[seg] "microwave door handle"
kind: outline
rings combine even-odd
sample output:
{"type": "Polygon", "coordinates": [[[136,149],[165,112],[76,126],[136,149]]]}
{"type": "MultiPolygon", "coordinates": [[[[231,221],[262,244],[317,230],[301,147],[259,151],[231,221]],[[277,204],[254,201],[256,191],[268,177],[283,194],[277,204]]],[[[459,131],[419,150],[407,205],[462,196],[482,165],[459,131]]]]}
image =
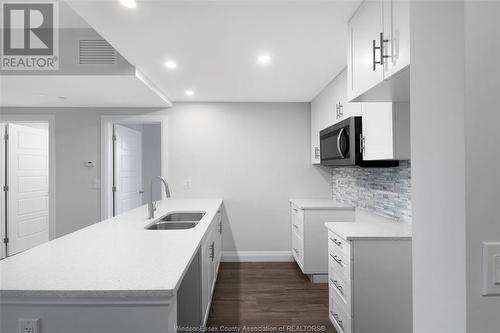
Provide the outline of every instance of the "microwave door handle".
{"type": "Polygon", "coordinates": [[[344,130],[344,128],[341,128],[341,129],[337,137],[337,148],[340,155],[342,159],[345,158],[345,157],[341,149],[340,142],[342,134],[344,130]]]}

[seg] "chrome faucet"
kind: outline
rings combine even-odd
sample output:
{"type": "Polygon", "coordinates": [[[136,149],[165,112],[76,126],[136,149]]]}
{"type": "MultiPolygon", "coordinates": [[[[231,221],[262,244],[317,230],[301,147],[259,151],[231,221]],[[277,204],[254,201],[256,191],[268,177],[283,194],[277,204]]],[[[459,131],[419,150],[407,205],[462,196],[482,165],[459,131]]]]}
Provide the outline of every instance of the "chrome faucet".
{"type": "Polygon", "coordinates": [[[154,213],[156,210],[156,201],[153,201],[153,185],[155,180],[159,180],[164,184],[165,190],[166,198],[170,198],[170,192],[169,187],[167,182],[164,178],[160,176],[156,176],[151,180],[150,187],[150,201],[148,205],[149,216],[149,220],[154,218],[154,213]]]}

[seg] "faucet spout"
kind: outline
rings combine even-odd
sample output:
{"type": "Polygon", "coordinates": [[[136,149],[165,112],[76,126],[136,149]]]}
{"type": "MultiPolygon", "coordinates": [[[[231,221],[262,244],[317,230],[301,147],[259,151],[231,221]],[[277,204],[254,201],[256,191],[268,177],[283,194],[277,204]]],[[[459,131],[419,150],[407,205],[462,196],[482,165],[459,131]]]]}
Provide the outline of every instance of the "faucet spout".
{"type": "Polygon", "coordinates": [[[153,200],[153,187],[155,180],[157,180],[161,181],[164,185],[165,190],[166,198],[170,198],[170,193],[169,186],[167,182],[164,178],[160,176],[153,177],[150,183],[150,201],[148,204],[149,219],[153,219],[154,217],[154,213],[156,210],[156,201],[153,200]]]}

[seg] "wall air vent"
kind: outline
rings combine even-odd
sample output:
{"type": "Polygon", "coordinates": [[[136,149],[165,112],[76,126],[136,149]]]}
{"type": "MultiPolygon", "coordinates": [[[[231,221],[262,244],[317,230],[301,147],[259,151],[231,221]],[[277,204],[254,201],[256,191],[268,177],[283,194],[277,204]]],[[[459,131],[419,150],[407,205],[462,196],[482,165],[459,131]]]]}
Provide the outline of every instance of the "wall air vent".
{"type": "Polygon", "coordinates": [[[102,39],[83,39],[79,41],[78,64],[81,65],[115,65],[117,62],[117,53],[115,49],[106,41],[102,39]]]}

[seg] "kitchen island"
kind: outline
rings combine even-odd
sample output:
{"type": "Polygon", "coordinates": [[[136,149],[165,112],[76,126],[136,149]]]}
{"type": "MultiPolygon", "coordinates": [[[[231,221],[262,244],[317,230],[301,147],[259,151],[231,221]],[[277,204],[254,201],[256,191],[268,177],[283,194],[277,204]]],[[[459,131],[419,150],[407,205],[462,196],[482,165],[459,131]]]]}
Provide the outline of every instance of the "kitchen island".
{"type": "Polygon", "coordinates": [[[193,200],[165,199],[157,203],[156,219],[149,219],[146,205],[67,235],[6,259],[0,262],[0,280],[1,332],[18,332],[18,322],[19,318],[40,319],[40,333],[51,332],[104,332],[137,333],[147,327],[149,332],[174,332],[177,325],[205,325],[220,258],[222,238],[221,200],[193,200]],[[204,212],[202,219],[192,229],[178,230],[148,230],[144,228],[172,212],[204,212]]]}

